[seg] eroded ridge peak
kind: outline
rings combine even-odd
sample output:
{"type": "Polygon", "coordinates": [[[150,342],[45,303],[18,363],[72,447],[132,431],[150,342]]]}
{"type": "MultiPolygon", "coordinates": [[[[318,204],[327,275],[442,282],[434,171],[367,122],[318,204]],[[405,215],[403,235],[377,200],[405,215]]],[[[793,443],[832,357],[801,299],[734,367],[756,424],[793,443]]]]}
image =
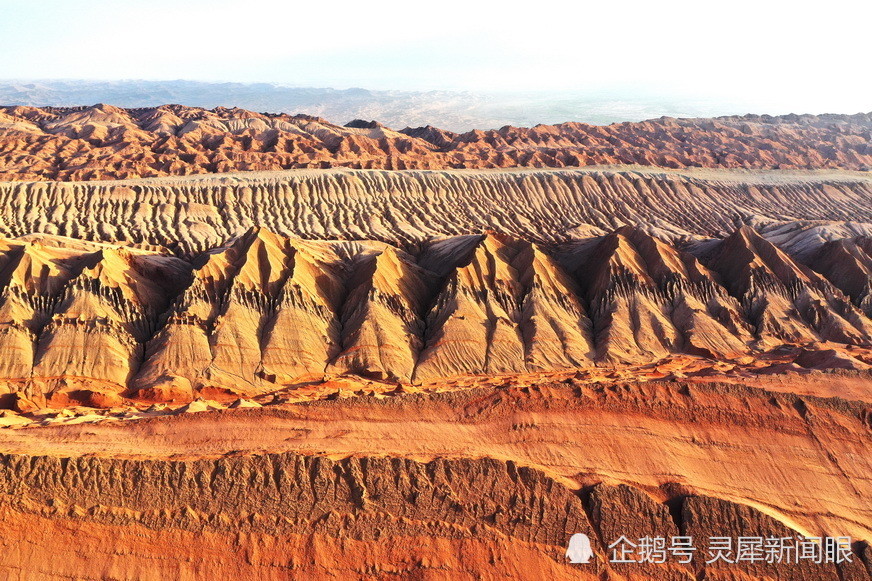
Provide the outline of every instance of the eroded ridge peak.
{"type": "Polygon", "coordinates": [[[0,177],[19,180],[65,180],[106,179],[298,168],[419,169],[533,167],[574,167],[591,165],[634,164],[674,168],[697,167],[749,168],[836,168],[863,170],[872,166],[872,154],[866,146],[871,123],[869,114],[832,116],[728,117],[713,119],[662,119],[597,126],[573,122],[527,128],[511,127],[454,133],[427,126],[394,131],[375,121],[354,120],[343,127],[309,115],[257,113],[234,107],[206,109],[176,105],[131,109],[101,104],[84,107],[0,107],[0,177]],[[55,152],[65,151],[64,161],[58,164],[55,152]]]}
{"type": "MultiPolygon", "coordinates": [[[[437,239],[407,251],[382,241],[303,240],[277,235],[267,228],[250,229],[187,262],[158,249],[80,242],[62,238],[0,241],[0,340],[9,355],[0,370],[11,391],[25,390],[31,396],[49,396],[59,389],[92,384],[117,394],[142,392],[157,398],[189,397],[198,390],[221,390],[251,396],[347,373],[406,384],[480,374],[526,373],[652,363],[678,355],[725,361],[790,345],[798,354],[872,344],[872,323],[862,307],[868,282],[863,239],[823,246],[821,254],[845,261],[853,279],[837,269],[814,272],[746,226],[712,245],[702,259],[641,228],[624,227],[561,249],[493,231],[437,239]]],[[[862,359],[833,351],[833,357],[806,356],[796,364],[815,366],[825,359],[862,367],[862,359]]]]}

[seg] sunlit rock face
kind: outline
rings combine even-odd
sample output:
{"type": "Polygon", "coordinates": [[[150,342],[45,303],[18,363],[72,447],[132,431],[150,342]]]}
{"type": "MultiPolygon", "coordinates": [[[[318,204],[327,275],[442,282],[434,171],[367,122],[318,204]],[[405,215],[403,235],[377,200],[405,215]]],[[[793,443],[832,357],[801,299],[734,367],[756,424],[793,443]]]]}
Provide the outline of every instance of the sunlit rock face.
{"type": "Polygon", "coordinates": [[[868,115],[661,121],[600,127],[569,125],[454,134],[429,127],[396,132],[372,122],[340,127],[312,118],[178,107],[130,110],[102,106],[73,109],[6,108],[0,116],[0,175],[28,180],[0,182],[0,577],[12,579],[386,579],[812,579],[842,581],[869,578],[872,369],[872,203],[868,141],[868,115]],[[710,538],[851,536],[850,563],[709,563],[704,544],[710,538]],[[686,562],[611,564],[609,545],[620,538],[692,536],[700,552],[686,562]],[[566,558],[569,539],[584,537],[589,564],[570,564],[566,558]],[[561,168],[619,161],[666,167],[561,168]],[[220,173],[305,167],[279,172],[220,173]],[[155,179],[100,180],[148,175],[155,179]]]}
{"type": "MultiPolygon", "coordinates": [[[[654,363],[674,355],[729,361],[787,346],[822,352],[872,344],[872,322],[864,311],[863,286],[845,284],[842,271],[829,269],[833,282],[793,258],[746,225],[721,240],[712,240],[698,256],[637,228],[624,227],[610,233],[551,247],[497,233],[446,237],[405,250],[380,241],[318,241],[289,238],[255,227],[227,243],[184,260],[164,249],[94,243],[49,236],[4,241],[0,258],[5,265],[0,308],[3,344],[8,355],[0,365],[7,392],[37,399],[78,390],[98,389],[122,396],[144,391],[224,389],[247,397],[343,373],[401,383],[424,383],[457,376],[530,373],[654,363]]],[[[859,269],[862,243],[847,239],[846,269],[859,269]]],[[[869,366],[845,352],[832,362],[861,370],[869,366]]],[[[805,355],[809,367],[826,366],[827,357],[805,355]]]]}
{"type": "Polygon", "coordinates": [[[869,145],[871,115],[807,115],[722,117],[713,119],[661,119],[604,126],[570,123],[522,128],[507,126],[497,129],[455,133],[428,126],[395,131],[377,123],[354,122],[341,126],[307,115],[268,114],[220,107],[212,110],[174,105],[129,110],[102,104],[89,107],[64,108],[0,107],[0,180],[90,180],[301,168],[420,169],[536,167],[572,167],[598,165],[633,164],[673,168],[696,167],[723,168],[835,168],[862,170],[872,167],[872,152],[869,145]]]}

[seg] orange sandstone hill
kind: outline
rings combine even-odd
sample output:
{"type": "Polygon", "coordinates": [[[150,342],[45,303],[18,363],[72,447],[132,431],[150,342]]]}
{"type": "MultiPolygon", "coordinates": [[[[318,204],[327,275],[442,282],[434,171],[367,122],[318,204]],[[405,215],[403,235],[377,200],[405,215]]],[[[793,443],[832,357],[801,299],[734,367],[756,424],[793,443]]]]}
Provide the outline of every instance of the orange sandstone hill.
{"type": "Polygon", "coordinates": [[[868,405],[716,383],[658,382],[587,385],[571,378],[520,387],[480,388],[463,392],[352,398],[303,404],[170,415],[143,414],[141,419],[46,425],[34,428],[0,430],[0,442],[8,454],[0,455],[0,520],[4,524],[0,571],[8,579],[343,579],[564,579],[869,580],[870,505],[868,405]],[[708,563],[708,537],[794,537],[798,535],[852,535],[851,562],[782,564],[756,561],[708,563]],[[691,562],[610,564],[608,547],[623,534],[630,538],[690,535],[699,549],[691,562]],[[590,536],[595,557],[588,565],[569,565],[564,556],[568,538],[579,531],[590,536]]]}
{"type": "Polygon", "coordinates": [[[5,404],[20,410],[82,404],[109,407],[131,401],[190,401],[198,396],[253,397],[347,375],[393,384],[423,385],[465,376],[533,373],[606,367],[628,369],[667,360],[679,361],[669,373],[710,373],[721,361],[736,375],[823,369],[867,370],[872,333],[869,302],[872,223],[872,180],[862,172],[823,171],[637,170],[310,170],[146,180],[0,184],[0,299],[0,342],[6,355],[0,365],[5,404]]]}
{"type": "Polygon", "coordinates": [[[133,110],[99,106],[74,109],[5,108],[0,116],[0,401],[0,578],[13,580],[384,579],[795,580],[855,581],[872,578],[872,195],[869,115],[657,121],[596,127],[578,124],[455,134],[428,128],[395,132],[370,122],[341,127],[310,118],[170,106],[133,110]],[[710,562],[709,537],[792,539],[851,536],[843,562],[710,562]],[[698,552],[687,562],[610,563],[610,543],[627,538],[690,536],[698,552]],[[578,532],[590,537],[593,562],[574,566],[564,557],[568,540],[578,532]],[[298,170],[142,179],[136,177],[290,167],[298,170]],[[621,168],[561,168],[615,162],[640,164],[621,168]]]}
{"type": "Polygon", "coordinates": [[[749,168],[838,168],[862,170],[872,167],[872,115],[808,115],[723,117],[711,119],[664,119],[599,126],[574,123],[528,128],[511,127],[458,134],[428,126],[395,131],[374,122],[354,121],[343,127],[306,115],[270,114],[223,108],[210,110],[174,105],[127,110],[103,104],[88,107],[0,107],[0,180],[88,180],[299,168],[428,169],[461,168],[566,167],[612,164],[636,164],[674,168],[697,167],[749,168]]]}
{"type": "MultiPolygon", "coordinates": [[[[766,366],[780,364],[796,372],[824,369],[868,370],[872,364],[872,320],[864,310],[868,298],[852,271],[819,273],[798,261],[745,225],[726,238],[689,252],[636,228],[624,227],[606,235],[580,239],[562,247],[549,247],[501,234],[452,236],[423,245],[414,253],[377,241],[315,241],[288,238],[257,228],[186,261],[158,248],[145,249],[43,236],[1,241],[2,288],[0,307],[0,374],[5,405],[23,412],[50,406],[113,407],[130,400],[189,402],[198,396],[250,398],[347,376],[377,380],[388,391],[399,385],[439,385],[458,377],[624,368],[685,360],[692,372],[718,367],[736,377],[773,372],[766,366]]],[[[860,261],[870,261],[861,242],[848,241],[860,261]]]]}

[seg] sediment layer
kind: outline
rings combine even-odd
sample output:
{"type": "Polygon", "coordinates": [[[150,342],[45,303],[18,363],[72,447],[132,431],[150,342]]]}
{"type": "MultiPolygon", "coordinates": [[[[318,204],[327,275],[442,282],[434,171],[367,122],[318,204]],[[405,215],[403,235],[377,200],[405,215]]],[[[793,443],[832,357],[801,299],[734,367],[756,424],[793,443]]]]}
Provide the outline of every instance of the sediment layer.
{"type": "Polygon", "coordinates": [[[31,579],[54,579],[84,571],[115,578],[231,576],[231,572],[260,578],[321,577],[379,578],[389,574],[459,579],[501,577],[598,578],[634,575],[656,579],[819,579],[867,579],[869,524],[869,405],[723,384],[662,383],[593,385],[562,381],[447,393],[315,402],[303,405],[168,416],[122,424],[106,422],[0,432],[3,448],[16,454],[0,456],[0,512],[8,530],[0,568],[14,577],[15,567],[25,567],[31,579]],[[794,536],[853,536],[853,564],[768,565],[764,563],[705,565],[709,536],[794,536]],[[697,541],[699,554],[690,565],[606,565],[606,546],[623,534],[629,537],[690,535],[697,541]],[[595,560],[587,566],[569,566],[563,556],[570,534],[584,532],[593,539],[595,560]]]}

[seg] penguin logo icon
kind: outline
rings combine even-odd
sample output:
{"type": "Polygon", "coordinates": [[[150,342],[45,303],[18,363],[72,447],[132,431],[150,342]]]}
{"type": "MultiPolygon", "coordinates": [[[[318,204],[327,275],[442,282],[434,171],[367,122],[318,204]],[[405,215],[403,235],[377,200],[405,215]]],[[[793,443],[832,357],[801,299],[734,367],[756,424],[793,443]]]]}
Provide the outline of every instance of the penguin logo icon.
{"type": "Polygon", "coordinates": [[[593,556],[590,540],[588,536],[582,533],[575,533],[570,539],[566,553],[566,557],[571,564],[583,564],[588,563],[593,556]]]}

